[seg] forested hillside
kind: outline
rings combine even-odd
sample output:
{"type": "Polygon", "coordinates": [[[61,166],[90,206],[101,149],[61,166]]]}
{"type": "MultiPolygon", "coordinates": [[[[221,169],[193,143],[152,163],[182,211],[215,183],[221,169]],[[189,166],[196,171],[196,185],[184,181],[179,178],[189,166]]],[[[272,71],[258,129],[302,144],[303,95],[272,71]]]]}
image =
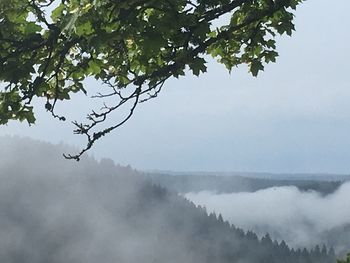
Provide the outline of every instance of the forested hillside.
{"type": "Polygon", "coordinates": [[[260,240],[253,232],[246,232],[224,221],[220,215],[208,214],[204,208],[198,207],[184,198],[161,187],[153,185],[145,178],[129,167],[116,166],[109,160],[98,162],[91,158],[85,158],[80,163],[64,161],[61,157],[64,145],[56,146],[35,141],[7,137],[0,140],[0,225],[2,232],[0,239],[0,254],[1,262],[12,263],[59,263],[63,262],[106,263],[111,262],[176,263],[180,262],[189,263],[224,263],[229,262],[252,263],[296,262],[301,263],[330,263],[335,261],[334,251],[325,247],[316,247],[310,251],[305,249],[299,250],[290,249],[286,243],[273,241],[268,234],[260,240]]]}

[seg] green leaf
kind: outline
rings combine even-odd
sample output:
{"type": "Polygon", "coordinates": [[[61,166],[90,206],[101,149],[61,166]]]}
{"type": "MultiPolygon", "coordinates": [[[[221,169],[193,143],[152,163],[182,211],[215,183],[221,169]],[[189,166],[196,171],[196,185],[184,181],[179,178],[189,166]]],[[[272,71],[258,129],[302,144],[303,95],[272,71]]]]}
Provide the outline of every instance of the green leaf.
{"type": "Polygon", "coordinates": [[[88,63],[89,67],[89,72],[93,75],[99,74],[101,72],[101,68],[98,63],[94,60],[90,60],[88,63]]]}
{"type": "Polygon", "coordinates": [[[76,26],[75,33],[79,36],[88,35],[94,32],[94,30],[93,30],[91,22],[88,21],[78,26],[76,26]]]}
{"type": "Polygon", "coordinates": [[[199,57],[195,58],[194,58],[192,62],[189,65],[189,66],[192,71],[194,75],[199,76],[202,71],[202,73],[206,72],[207,68],[205,65],[206,61],[202,58],[197,58],[199,57]]]}
{"type": "Polygon", "coordinates": [[[34,22],[28,22],[25,27],[25,31],[24,29],[26,35],[28,35],[33,34],[42,30],[42,27],[38,25],[34,22]]]}
{"type": "Polygon", "coordinates": [[[259,71],[263,71],[264,69],[264,67],[261,61],[259,60],[253,60],[250,65],[250,71],[252,74],[252,75],[256,77],[258,75],[259,71]]]}
{"type": "Polygon", "coordinates": [[[51,18],[55,23],[58,19],[62,14],[64,9],[65,9],[65,6],[63,3],[59,5],[52,11],[51,16],[51,18]]]}
{"type": "Polygon", "coordinates": [[[26,111],[25,113],[25,117],[29,125],[34,124],[36,120],[35,116],[34,115],[33,111],[26,111]]]}

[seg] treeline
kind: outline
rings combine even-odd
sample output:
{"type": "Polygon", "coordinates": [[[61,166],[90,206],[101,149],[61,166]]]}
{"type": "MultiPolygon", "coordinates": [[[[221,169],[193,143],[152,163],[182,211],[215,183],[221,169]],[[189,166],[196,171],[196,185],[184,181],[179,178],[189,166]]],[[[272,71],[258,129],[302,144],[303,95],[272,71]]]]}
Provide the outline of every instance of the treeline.
{"type": "Polygon", "coordinates": [[[206,191],[213,191],[219,193],[250,192],[272,187],[287,186],[295,186],[302,191],[314,190],[323,194],[329,194],[334,192],[342,183],[341,181],[327,181],[305,180],[292,180],[253,178],[236,175],[216,175],[198,174],[194,175],[190,174],[176,174],[178,175],[163,173],[147,173],[146,175],[155,183],[163,186],[171,190],[182,193],[206,191]]]}
{"type": "Polygon", "coordinates": [[[173,220],[179,220],[188,233],[191,238],[191,243],[196,244],[197,248],[204,254],[205,262],[220,262],[224,263],[232,262],[281,263],[279,262],[290,263],[328,263],[335,262],[335,253],[333,248],[328,249],[325,245],[320,246],[316,245],[313,249],[309,250],[305,248],[301,249],[290,248],[284,241],[279,242],[272,240],[268,232],[264,237],[260,238],[252,231],[246,232],[224,220],[221,215],[217,215],[213,213],[208,214],[205,208],[195,205],[191,202],[183,200],[181,197],[176,197],[179,207],[172,205],[176,211],[172,216],[173,220]],[[180,215],[183,219],[178,219],[180,215]],[[192,227],[185,227],[188,225],[192,227]]]}

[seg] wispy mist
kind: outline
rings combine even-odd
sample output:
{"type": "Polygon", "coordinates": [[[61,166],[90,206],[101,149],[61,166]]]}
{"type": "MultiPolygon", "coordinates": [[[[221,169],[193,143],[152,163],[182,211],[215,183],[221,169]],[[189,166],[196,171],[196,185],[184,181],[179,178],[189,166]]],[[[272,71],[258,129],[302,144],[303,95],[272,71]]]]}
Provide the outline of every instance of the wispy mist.
{"type": "Polygon", "coordinates": [[[278,187],[265,189],[250,193],[246,192],[225,194],[217,194],[205,191],[197,193],[188,193],[184,196],[197,204],[205,206],[210,211],[214,211],[222,214],[224,218],[234,224],[247,230],[253,230],[262,235],[268,232],[275,238],[284,240],[294,247],[310,247],[316,244],[324,243],[335,246],[337,252],[342,252],[350,248],[350,208],[349,204],[350,196],[350,183],[344,183],[335,193],[325,196],[323,196],[314,191],[303,192],[294,187],[278,187]],[[330,240],[331,237],[338,240],[330,240]]]}
{"type": "Polygon", "coordinates": [[[188,250],[186,232],[172,229],[168,218],[173,208],[168,203],[165,192],[143,180],[141,176],[130,168],[118,166],[107,160],[97,161],[90,157],[86,157],[79,163],[63,160],[62,152],[72,151],[61,144],[55,147],[49,144],[15,137],[0,138],[0,256],[1,262],[12,263],[24,262],[29,263],[47,263],[77,262],[92,263],[101,262],[105,263],[114,262],[198,262],[198,256],[188,250]]]}
{"type": "MultiPolygon", "coordinates": [[[[61,153],[72,151],[62,144],[55,147],[46,143],[13,137],[0,138],[0,262],[13,263],[25,262],[30,263],[94,263],[98,262],[109,263],[137,262],[148,263],[175,263],[250,262],[280,262],[281,252],[287,250],[290,262],[296,262],[300,256],[307,262],[318,262],[317,253],[291,252],[284,243],[277,244],[270,241],[267,246],[253,234],[248,235],[212,214],[208,216],[204,209],[197,207],[180,196],[170,193],[163,188],[152,185],[146,178],[129,167],[121,167],[108,160],[97,161],[89,156],[78,163],[64,160],[61,153]],[[317,261],[307,261],[311,257],[317,261]],[[271,261],[271,254],[275,261],[271,261]]],[[[320,252],[325,262],[332,262],[334,253],[320,252]]],[[[331,219],[323,224],[335,225],[331,219]]],[[[247,216],[241,208],[242,218],[247,216]]],[[[347,213],[337,215],[345,218],[347,213]]],[[[275,206],[289,204],[281,202],[275,206]]],[[[347,191],[342,188],[337,192],[347,191]]],[[[250,210],[248,202],[245,207],[250,210]]]]}

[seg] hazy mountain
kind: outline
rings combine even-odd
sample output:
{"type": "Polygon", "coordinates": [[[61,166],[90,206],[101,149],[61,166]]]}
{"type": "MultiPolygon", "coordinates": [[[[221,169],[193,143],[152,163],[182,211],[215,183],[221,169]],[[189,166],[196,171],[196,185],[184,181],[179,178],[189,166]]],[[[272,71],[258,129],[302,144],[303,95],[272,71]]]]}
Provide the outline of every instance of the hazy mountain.
{"type": "Polygon", "coordinates": [[[315,247],[312,251],[290,249],[284,241],[279,242],[273,241],[268,234],[260,239],[252,232],[245,232],[223,220],[221,216],[207,213],[204,208],[198,207],[177,194],[171,193],[161,187],[153,185],[129,167],[116,166],[109,159],[98,162],[88,157],[78,163],[64,160],[60,154],[66,150],[64,145],[54,146],[45,143],[23,139],[7,137],[0,139],[0,224],[2,231],[0,238],[0,254],[1,262],[10,263],[24,262],[29,263],[94,262],[144,262],[187,262],[211,262],[221,263],[236,262],[246,263],[257,262],[293,262],[304,263],[334,262],[334,251],[325,248],[315,247]]]}

